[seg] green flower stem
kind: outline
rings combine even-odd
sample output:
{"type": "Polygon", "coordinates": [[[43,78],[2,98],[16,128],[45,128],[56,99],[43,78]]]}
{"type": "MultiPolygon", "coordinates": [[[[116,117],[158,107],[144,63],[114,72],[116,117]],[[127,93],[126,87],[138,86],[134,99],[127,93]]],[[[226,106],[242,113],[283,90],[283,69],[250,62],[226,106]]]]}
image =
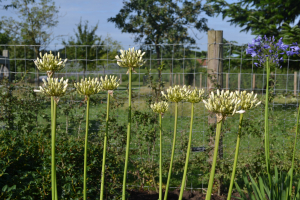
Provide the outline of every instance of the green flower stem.
{"type": "Polygon", "coordinates": [[[292,160],[291,175],[290,183],[289,194],[290,196],[292,193],[292,187],[293,175],[293,171],[294,161],[296,149],[297,137],[298,133],[299,119],[300,110],[300,106],[299,104],[298,110],[296,126],[296,132],[294,144],[293,156],[292,160]]]}
{"type": "Polygon", "coordinates": [[[129,94],[128,101],[129,99],[128,106],[128,117],[127,134],[126,151],[125,163],[124,170],[123,182],[122,195],[122,200],[125,200],[126,184],[127,173],[128,163],[130,146],[130,142],[131,124],[131,89],[131,82],[132,70],[134,69],[129,68],[129,94]]]}
{"type": "Polygon", "coordinates": [[[51,97],[51,112],[52,110],[51,117],[51,122],[52,120],[51,127],[51,176],[52,194],[52,200],[57,200],[57,194],[56,177],[56,171],[55,154],[55,147],[56,129],[56,104],[53,97],[51,97]]]}
{"type": "Polygon", "coordinates": [[[87,152],[88,144],[87,146],[88,141],[88,137],[89,123],[89,111],[90,97],[87,97],[87,102],[86,119],[86,128],[85,141],[84,158],[84,182],[83,195],[83,199],[86,200],[87,197],[86,192],[87,188],[86,190],[87,173],[87,152]]]}
{"type": "Polygon", "coordinates": [[[101,182],[101,183],[100,200],[103,200],[104,188],[105,171],[106,152],[108,130],[109,114],[110,97],[110,95],[111,94],[107,93],[107,107],[106,124],[106,130],[104,138],[103,155],[102,165],[101,182]]]}
{"type": "Polygon", "coordinates": [[[164,200],[167,200],[168,192],[170,181],[172,171],[172,167],[174,155],[176,139],[177,125],[178,109],[178,102],[175,102],[175,114],[174,131],[173,142],[172,149],[170,165],[169,170],[167,182],[165,193],[164,200]]]}
{"type": "Polygon", "coordinates": [[[242,123],[243,119],[243,114],[240,114],[239,128],[237,140],[236,147],[235,156],[234,161],[232,174],[230,183],[230,187],[229,188],[227,200],[231,200],[231,196],[233,187],[234,179],[235,179],[235,175],[237,163],[238,158],[239,148],[241,136],[242,123]]]}
{"type": "Polygon", "coordinates": [[[192,129],[194,113],[194,103],[192,103],[191,108],[191,119],[190,126],[189,139],[187,152],[186,156],[186,160],[185,164],[184,173],[182,181],[180,193],[179,200],[183,199],[182,198],[185,184],[187,171],[188,167],[189,158],[190,154],[191,143],[192,139],[192,129]]]}
{"type": "Polygon", "coordinates": [[[159,114],[159,120],[160,136],[160,148],[159,163],[159,200],[162,200],[162,114],[159,114]]]}
{"type": "Polygon", "coordinates": [[[268,111],[269,93],[269,82],[270,70],[268,57],[267,56],[266,65],[267,77],[266,88],[265,105],[265,149],[266,163],[268,176],[270,189],[271,187],[271,183],[270,166],[270,161],[269,154],[270,150],[269,147],[269,130],[268,115],[269,117],[268,111]]]}
{"type": "Polygon", "coordinates": [[[222,121],[221,121],[217,123],[216,132],[215,144],[214,149],[214,153],[212,167],[210,174],[210,177],[207,192],[205,200],[210,200],[211,198],[212,189],[214,180],[215,170],[217,158],[219,144],[221,129],[222,121]]]}

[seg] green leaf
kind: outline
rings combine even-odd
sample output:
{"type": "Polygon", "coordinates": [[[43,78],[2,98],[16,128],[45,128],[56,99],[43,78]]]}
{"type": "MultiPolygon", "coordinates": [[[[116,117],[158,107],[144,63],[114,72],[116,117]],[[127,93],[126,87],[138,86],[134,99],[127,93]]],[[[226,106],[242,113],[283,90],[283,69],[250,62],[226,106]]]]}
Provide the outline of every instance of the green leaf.
{"type": "Polygon", "coordinates": [[[2,191],[5,192],[7,190],[8,186],[9,185],[5,185],[4,187],[3,185],[2,191]]]}

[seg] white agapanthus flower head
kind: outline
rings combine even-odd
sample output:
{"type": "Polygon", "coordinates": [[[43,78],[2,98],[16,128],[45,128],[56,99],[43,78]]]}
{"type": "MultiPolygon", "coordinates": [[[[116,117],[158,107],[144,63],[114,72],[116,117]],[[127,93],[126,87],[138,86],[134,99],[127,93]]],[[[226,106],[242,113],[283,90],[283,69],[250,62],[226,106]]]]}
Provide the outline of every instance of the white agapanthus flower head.
{"type": "Polygon", "coordinates": [[[44,84],[43,86],[40,86],[40,92],[47,96],[51,96],[55,97],[56,102],[58,102],[60,97],[64,95],[65,95],[67,89],[68,83],[68,79],[65,80],[64,81],[62,77],[59,82],[58,78],[47,78],[47,82],[44,78],[43,80],[44,84]]]}
{"type": "Polygon", "coordinates": [[[192,90],[191,91],[188,95],[186,99],[188,102],[193,103],[198,103],[202,101],[203,99],[204,89],[200,89],[194,88],[196,89],[192,90]]]}
{"type": "Polygon", "coordinates": [[[237,91],[235,92],[237,97],[241,100],[240,105],[240,109],[243,110],[249,110],[256,107],[261,104],[261,100],[260,102],[257,98],[257,94],[254,95],[253,90],[251,93],[247,93],[247,91],[243,91],[241,92],[237,91]]]}
{"type": "Polygon", "coordinates": [[[168,109],[169,104],[167,102],[163,101],[159,102],[157,102],[153,104],[150,105],[150,106],[153,111],[153,112],[161,114],[164,114],[168,109]]]}
{"type": "Polygon", "coordinates": [[[234,115],[236,113],[241,113],[245,112],[242,110],[238,110],[240,105],[241,101],[235,92],[229,92],[227,89],[226,93],[223,89],[221,92],[217,89],[217,93],[212,92],[207,100],[208,101],[203,100],[204,103],[206,108],[217,115],[217,121],[219,122],[226,119],[226,117],[230,115],[234,115]]]}
{"type": "Polygon", "coordinates": [[[107,74],[103,80],[103,77],[100,78],[100,82],[103,90],[115,90],[119,85],[120,80],[118,80],[117,76],[111,76],[110,74],[109,78],[108,78],[107,74]]]}
{"type": "Polygon", "coordinates": [[[125,67],[129,69],[127,70],[134,70],[134,68],[138,68],[144,65],[146,61],[143,60],[143,55],[146,53],[139,50],[137,50],[135,51],[134,47],[128,50],[120,50],[121,54],[120,56],[116,55],[115,57],[117,60],[117,64],[121,67],[125,67]]]}
{"type": "Polygon", "coordinates": [[[38,70],[44,72],[48,72],[48,76],[52,76],[53,73],[62,69],[65,67],[65,63],[67,62],[67,59],[63,60],[60,57],[60,53],[58,52],[57,56],[54,56],[50,50],[50,54],[46,53],[42,56],[42,54],[40,51],[40,58],[37,57],[37,60],[34,61],[35,65],[37,66],[38,70]]]}
{"type": "Polygon", "coordinates": [[[75,83],[74,84],[75,87],[77,91],[80,95],[84,95],[88,97],[91,95],[99,93],[102,89],[101,84],[96,77],[95,79],[93,78],[92,80],[89,76],[89,78],[81,79],[81,82],[75,83]]]}
{"type": "Polygon", "coordinates": [[[169,101],[179,103],[177,102],[183,101],[187,99],[187,97],[191,92],[188,87],[187,88],[185,84],[183,87],[176,85],[173,87],[170,86],[168,90],[167,88],[167,93],[166,95],[163,91],[161,92],[163,97],[164,97],[169,101]]]}

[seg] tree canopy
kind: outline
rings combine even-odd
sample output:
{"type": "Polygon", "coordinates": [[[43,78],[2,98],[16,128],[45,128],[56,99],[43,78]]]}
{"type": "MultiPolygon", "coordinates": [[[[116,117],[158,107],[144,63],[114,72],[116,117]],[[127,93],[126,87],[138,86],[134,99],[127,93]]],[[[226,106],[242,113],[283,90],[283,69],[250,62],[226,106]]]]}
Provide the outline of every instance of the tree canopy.
{"type": "Polygon", "coordinates": [[[250,32],[255,35],[266,35],[267,37],[274,36],[278,39],[279,37],[283,37],[290,42],[294,39],[290,36],[296,35],[288,31],[290,30],[300,26],[300,20],[296,18],[300,15],[300,10],[298,9],[299,1],[297,0],[241,0],[237,2],[233,3],[229,3],[225,0],[208,0],[207,3],[212,6],[214,12],[218,14],[222,14],[224,20],[226,16],[229,18],[228,22],[239,27],[244,28],[240,31],[245,32],[251,31],[250,32]],[[294,23],[296,27],[290,27],[294,23]]]}
{"type": "Polygon", "coordinates": [[[135,35],[135,42],[142,42],[146,44],[159,44],[165,42],[170,43],[195,42],[195,38],[188,35],[188,29],[196,28],[199,31],[208,31],[207,19],[199,16],[204,11],[207,15],[211,15],[210,10],[201,5],[201,1],[197,0],[155,0],[142,1],[140,0],[131,0],[129,1],[123,1],[124,5],[117,15],[108,19],[108,22],[112,22],[115,23],[116,27],[122,30],[122,32],[131,33],[135,35]]]}
{"type": "Polygon", "coordinates": [[[107,67],[105,59],[110,58],[114,59],[114,57],[117,53],[117,49],[118,50],[122,48],[119,42],[115,41],[109,35],[102,41],[102,37],[97,35],[96,32],[98,29],[98,23],[94,26],[89,26],[89,22],[85,20],[84,24],[81,19],[79,23],[80,24],[76,24],[76,30],[74,30],[75,38],[71,37],[68,41],[64,41],[61,43],[67,47],[67,54],[68,58],[80,64],[85,74],[86,69],[95,69],[98,65],[102,65],[103,71],[107,67]],[[110,55],[113,54],[113,57],[110,55]]]}
{"type": "Polygon", "coordinates": [[[19,14],[17,19],[11,18],[13,17],[8,18],[5,16],[2,17],[3,27],[4,30],[8,31],[15,41],[22,44],[38,45],[34,52],[39,53],[39,46],[47,46],[51,42],[52,30],[58,24],[57,15],[56,15],[59,11],[52,0],[41,0],[37,2],[26,0],[13,0],[11,3],[14,5],[17,12],[19,14]]]}

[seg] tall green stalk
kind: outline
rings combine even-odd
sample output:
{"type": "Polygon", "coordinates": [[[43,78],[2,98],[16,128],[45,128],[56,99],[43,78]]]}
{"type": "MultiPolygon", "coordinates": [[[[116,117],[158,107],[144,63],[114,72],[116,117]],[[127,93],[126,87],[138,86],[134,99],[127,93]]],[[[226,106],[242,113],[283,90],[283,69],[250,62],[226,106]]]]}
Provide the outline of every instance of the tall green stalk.
{"type": "Polygon", "coordinates": [[[172,171],[172,167],[174,155],[176,139],[177,126],[178,110],[178,102],[175,102],[175,114],[174,131],[173,142],[172,149],[170,165],[169,170],[167,182],[164,198],[164,200],[167,200],[168,192],[170,181],[172,171]]]}
{"type": "Polygon", "coordinates": [[[107,97],[107,107],[106,124],[106,130],[104,138],[103,155],[102,166],[101,181],[101,185],[100,200],[103,200],[104,188],[105,171],[106,152],[108,130],[109,114],[110,97],[110,95],[108,92],[107,97]]]}
{"type": "Polygon", "coordinates": [[[298,109],[296,129],[296,133],[294,143],[293,155],[292,160],[291,175],[290,183],[289,194],[290,196],[292,193],[292,189],[293,173],[294,161],[296,149],[297,138],[298,132],[299,122],[300,106],[300,104],[298,108],[298,109]]]}
{"type": "Polygon", "coordinates": [[[269,60],[267,56],[266,63],[267,78],[266,87],[265,105],[265,152],[266,160],[267,172],[269,181],[269,185],[271,189],[271,184],[272,184],[271,180],[270,169],[270,164],[269,151],[270,153],[269,144],[269,129],[268,116],[269,116],[268,112],[269,92],[269,83],[270,71],[269,60]]]}
{"type": "Polygon", "coordinates": [[[56,103],[54,102],[54,98],[55,97],[51,96],[51,176],[52,194],[52,200],[57,200],[57,193],[56,176],[56,170],[55,153],[55,148],[56,130],[56,113],[57,115],[56,108],[56,103]]]}
{"type": "Polygon", "coordinates": [[[222,120],[221,121],[217,123],[216,132],[215,144],[214,149],[214,153],[212,167],[210,174],[210,177],[207,192],[205,200],[210,200],[211,198],[212,189],[214,180],[215,170],[217,158],[219,143],[221,130],[222,120]]]}
{"type": "Polygon", "coordinates": [[[160,146],[159,161],[159,200],[162,200],[162,114],[159,114],[159,121],[160,137],[160,146]]]}
{"type": "Polygon", "coordinates": [[[84,182],[83,195],[83,199],[86,200],[87,197],[86,192],[87,188],[86,190],[87,173],[87,156],[88,142],[88,138],[89,122],[89,111],[90,97],[87,97],[87,102],[86,119],[86,125],[85,142],[84,159],[84,182]]]}
{"type": "Polygon", "coordinates": [[[238,158],[239,148],[241,136],[242,123],[243,119],[243,114],[240,114],[239,128],[237,140],[236,147],[235,156],[234,161],[232,174],[230,183],[230,187],[229,188],[227,200],[230,200],[231,198],[232,191],[233,187],[234,179],[235,179],[235,175],[237,163],[238,158]]]}
{"type": "Polygon", "coordinates": [[[122,195],[122,200],[125,200],[126,184],[127,173],[128,163],[130,146],[130,142],[131,124],[131,91],[132,91],[131,87],[132,83],[131,84],[132,70],[134,69],[129,68],[129,89],[128,106],[128,117],[127,134],[126,151],[125,163],[124,170],[123,182],[122,195]]]}
{"type": "Polygon", "coordinates": [[[180,200],[182,199],[183,193],[185,186],[186,177],[188,165],[189,160],[190,152],[192,137],[192,129],[194,113],[194,103],[192,103],[191,108],[191,119],[190,126],[189,139],[187,151],[185,166],[184,171],[181,187],[179,199],[180,200]]]}

